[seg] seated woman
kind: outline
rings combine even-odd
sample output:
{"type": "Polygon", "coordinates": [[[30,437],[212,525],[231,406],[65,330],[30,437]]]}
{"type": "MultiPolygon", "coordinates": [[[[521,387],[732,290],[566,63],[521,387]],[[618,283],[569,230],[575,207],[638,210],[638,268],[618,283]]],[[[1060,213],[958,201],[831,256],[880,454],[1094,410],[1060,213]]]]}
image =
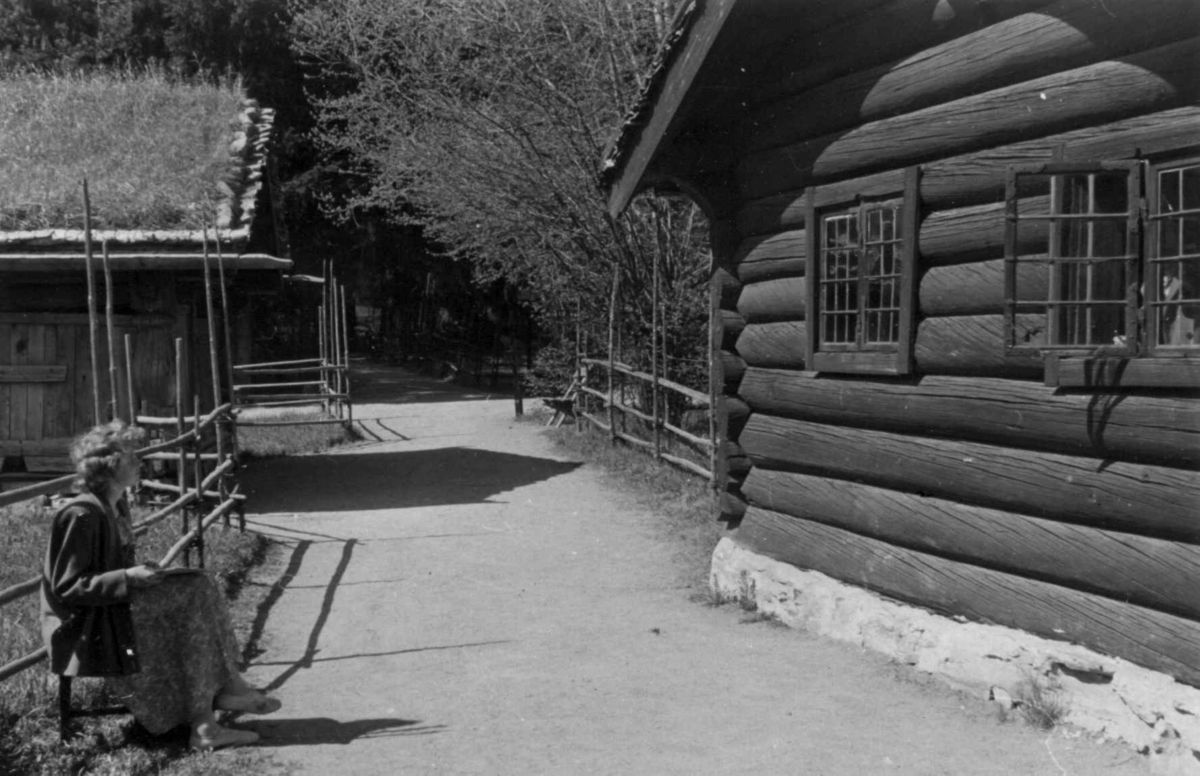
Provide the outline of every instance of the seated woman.
{"type": "Polygon", "coordinates": [[[206,573],[167,575],[152,562],[135,563],[132,524],[124,492],[139,480],[139,463],[135,453],[143,433],[119,420],[95,428],[76,439],[70,452],[79,477],[80,494],[60,509],[53,519],[41,585],[42,630],[53,672],[64,676],[104,676],[141,724],[155,735],[186,723],[191,727],[190,745],[199,750],[253,743],[259,738],[255,732],[223,727],[216,722],[214,709],[263,714],[278,710],[280,703],[250,687],[235,668],[240,654],[222,595],[206,573]]]}

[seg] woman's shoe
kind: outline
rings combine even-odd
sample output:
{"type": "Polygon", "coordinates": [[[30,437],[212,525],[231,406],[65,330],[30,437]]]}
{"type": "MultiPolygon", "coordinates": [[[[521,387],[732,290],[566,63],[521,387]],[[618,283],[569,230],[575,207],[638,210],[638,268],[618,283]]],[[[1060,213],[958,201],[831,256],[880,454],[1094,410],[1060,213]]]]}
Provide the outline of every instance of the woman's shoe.
{"type": "Polygon", "coordinates": [[[209,751],[220,748],[253,744],[259,740],[259,735],[252,731],[219,727],[214,731],[204,736],[193,732],[190,739],[190,745],[193,750],[202,751],[209,751]]]}
{"type": "Polygon", "coordinates": [[[220,710],[241,712],[259,715],[269,714],[279,710],[283,705],[278,699],[256,692],[241,694],[224,694],[218,695],[214,702],[215,708],[220,710]]]}

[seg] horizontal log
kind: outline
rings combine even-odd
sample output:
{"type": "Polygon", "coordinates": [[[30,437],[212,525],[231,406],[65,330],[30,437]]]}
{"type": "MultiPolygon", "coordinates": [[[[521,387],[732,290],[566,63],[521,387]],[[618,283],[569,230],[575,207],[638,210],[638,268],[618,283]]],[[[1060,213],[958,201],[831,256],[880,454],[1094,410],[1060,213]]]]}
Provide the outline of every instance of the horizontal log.
{"type": "Polygon", "coordinates": [[[737,493],[726,491],[719,494],[718,501],[718,520],[727,523],[732,527],[739,524],[747,510],[748,506],[744,499],[737,493]]]}
{"type": "Polygon", "coordinates": [[[736,387],[740,382],[746,368],[744,360],[738,354],[723,349],[719,354],[720,367],[725,390],[730,393],[736,393],[736,387]]]}
{"type": "Polygon", "coordinates": [[[746,512],[733,539],[754,552],[898,599],[943,613],[1030,632],[1044,638],[1069,641],[1162,672],[1193,685],[1200,685],[1200,623],[1105,597],[913,551],[819,523],[797,519],[752,506],[746,512]]]}
{"type": "MultiPolygon", "coordinates": [[[[1003,313],[1005,297],[1005,262],[1002,258],[978,263],[931,268],[922,275],[919,285],[919,308],[921,316],[932,317],[967,315],[994,315],[1003,313]]],[[[1019,262],[1017,266],[1017,299],[1031,301],[1048,299],[1050,273],[1048,264],[1035,262],[1019,262]]]]}
{"type": "Polygon", "coordinates": [[[749,367],[773,367],[795,369],[803,369],[805,364],[806,336],[806,324],[801,321],[791,321],[747,325],[737,342],[737,351],[749,367]]]}
{"type": "MultiPolygon", "coordinates": [[[[991,376],[1031,379],[1041,379],[1044,374],[1044,363],[1038,355],[1007,355],[1004,346],[1004,315],[979,315],[927,318],[918,325],[914,351],[917,371],[924,374],[991,376]]],[[[1045,340],[1045,316],[1029,315],[1017,315],[1015,336],[1024,344],[1037,345],[1045,340]]]]}
{"type": "Polygon", "coordinates": [[[725,444],[724,451],[726,473],[731,479],[741,481],[752,471],[752,464],[740,446],[732,442],[725,444]]]}
{"type": "Polygon", "coordinates": [[[743,283],[752,283],[782,277],[805,275],[807,250],[805,229],[799,229],[763,236],[757,236],[744,239],[739,246],[736,257],[738,278],[743,283]]]}
{"type": "Polygon", "coordinates": [[[715,268],[710,279],[710,287],[716,298],[716,309],[736,310],[737,300],[742,288],[742,282],[730,271],[722,267],[715,268]]]}
{"type": "Polygon", "coordinates": [[[986,25],[1049,5],[1053,0],[994,0],[988,3],[986,16],[977,7],[957,6],[949,17],[933,22],[930,3],[917,0],[895,0],[866,16],[850,20],[799,42],[782,53],[777,59],[775,72],[789,74],[766,83],[750,95],[749,103],[756,106],[775,101],[784,95],[797,93],[831,81],[841,76],[893,61],[969,33],[986,25]]]}
{"type": "Polygon", "coordinates": [[[1140,155],[1161,153],[1192,145],[1200,129],[1200,106],[1190,105],[1051,135],[1032,141],[1027,141],[931,162],[922,168],[921,197],[924,207],[938,209],[1001,201],[1004,195],[1005,172],[1008,166],[1037,164],[1050,161],[1057,152],[1065,162],[1132,158],[1140,155]]]}
{"type": "Polygon", "coordinates": [[[1195,505],[1200,502],[1200,473],[1165,467],[1109,461],[1098,464],[1095,459],[971,442],[922,437],[773,417],[755,412],[738,440],[757,467],[823,475],[967,504],[1190,543],[1200,543],[1200,524],[1195,505]]]}
{"type": "MultiPolygon", "coordinates": [[[[933,212],[921,221],[919,237],[919,248],[922,266],[946,266],[1002,258],[1005,254],[1005,233],[1006,215],[1004,203],[990,203],[943,211],[933,212]]],[[[1048,252],[1049,227],[1047,221],[1025,221],[1018,230],[1016,247],[1020,255],[1044,255],[1048,252]]],[[[1020,200],[1018,213],[1048,212],[1049,197],[1032,197],[1020,200]]]]}
{"type": "MultiPolygon", "coordinates": [[[[922,206],[928,210],[942,210],[1003,201],[1006,170],[1011,165],[1030,165],[1050,161],[1058,154],[1066,161],[1131,158],[1144,154],[1155,154],[1189,146],[1200,132],[1200,107],[1189,105],[1020,142],[935,160],[922,165],[920,192],[922,206]]],[[[740,233],[747,236],[745,242],[763,234],[804,228],[807,205],[805,189],[796,189],[781,194],[750,200],[743,205],[736,218],[740,233]]],[[[839,180],[836,186],[868,197],[888,173],[839,180]]]]}
{"type": "Polygon", "coordinates": [[[699,436],[669,422],[663,420],[662,428],[682,441],[686,444],[705,453],[711,452],[714,446],[711,440],[705,437],[699,436]]]}
{"type": "Polygon", "coordinates": [[[920,434],[1070,455],[1192,469],[1200,468],[1200,403],[1191,398],[1153,393],[1098,394],[1060,391],[1039,383],[985,378],[924,376],[918,381],[822,379],[810,372],[748,368],[740,386],[740,396],[753,412],[837,426],[849,426],[908,434],[920,434]]]}
{"type": "Polygon", "coordinates": [[[721,328],[721,349],[732,350],[735,346],[736,340],[745,326],[745,321],[740,314],[732,310],[716,310],[721,328]]]}
{"type": "Polygon", "coordinates": [[[1200,79],[1195,78],[1195,61],[1200,52],[1200,39],[1193,38],[1117,60],[1107,61],[967,97],[900,116],[874,121],[849,131],[748,155],[737,166],[736,175],[742,198],[755,199],[822,181],[886,170],[1086,126],[1106,123],[1133,115],[1185,105],[1200,96],[1200,79]]]}
{"type": "Polygon", "coordinates": [[[749,503],[792,517],[804,518],[917,551],[1070,587],[1200,621],[1200,597],[1195,595],[1195,580],[1200,579],[1200,546],[1179,543],[1058,522],[810,475],[754,469],[741,487],[749,503]]]}
{"type": "Polygon", "coordinates": [[[726,437],[732,439],[737,438],[749,417],[750,409],[747,403],[740,398],[733,396],[722,396],[718,401],[724,413],[726,425],[726,437]]]}
{"type": "Polygon", "coordinates": [[[861,70],[778,101],[750,113],[740,126],[741,146],[756,151],[843,130],[868,121],[889,117],[1134,53],[1183,39],[1200,29],[1200,7],[1192,0],[1108,0],[1105,12],[1097,12],[1094,0],[1062,0],[1044,9],[1005,20],[922,51],[920,55],[861,70]]]}
{"type": "Polygon", "coordinates": [[[743,287],[737,303],[737,309],[747,324],[751,324],[778,321],[802,321],[805,317],[804,303],[807,285],[805,277],[783,277],[777,279],[747,284],[743,287]]]}
{"type": "Polygon", "coordinates": [[[232,389],[236,392],[241,392],[255,390],[261,390],[271,388],[296,388],[327,385],[327,381],[323,380],[316,381],[300,381],[268,383],[235,384],[232,389]]]}

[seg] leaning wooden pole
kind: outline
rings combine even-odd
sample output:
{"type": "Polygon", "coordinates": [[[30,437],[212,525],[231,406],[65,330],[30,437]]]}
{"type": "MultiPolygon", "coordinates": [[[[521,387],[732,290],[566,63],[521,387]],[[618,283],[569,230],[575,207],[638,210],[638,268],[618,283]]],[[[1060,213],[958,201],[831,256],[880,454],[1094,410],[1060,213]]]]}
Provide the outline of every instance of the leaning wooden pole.
{"type": "MultiPolygon", "coordinates": [[[[214,410],[222,405],[220,384],[221,377],[216,328],[214,299],[213,298],[208,240],[208,231],[206,226],[204,232],[203,257],[203,269],[210,360],[210,366],[212,377],[214,410]]],[[[213,425],[217,449],[217,466],[225,462],[224,426],[218,419],[213,425]]],[[[219,479],[218,490],[223,501],[226,495],[225,476],[219,479]]]]}
{"type": "Polygon", "coordinates": [[[83,178],[85,255],[85,265],[87,276],[90,356],[91,362],[93,405],[93,424],[101,423],[101,404],[99,382],[97,318],[93,258],[90,196],[87,179],[83,178]]]}
{"type": "Polygon", "coordinates": [[[107,239],[102,244],[102,264],[105,286],[105,317],[108,348],[108,366],[110,397],[109,402],[109,420],[118,418],[119,394],[119,383],[114,328],[113,282],[110,265],[107,239]]]}
{"type": "Polygon", "coordinates": [[[340,286],[341,325],[342,337],[342,358],[343,374],[342,389],[345,396],[344,400],[346,408],[347,419],[351,424],[353,420],[353,409],[350,394],[348,317],[344,286],[340,286]]]}
{"type": "Polygon", "coordinates": [[[214,228],[219,283],[221,292],[222,324],[224,338],[226,375],[230,401],[233,405],[229,414],[229,455],[236,459],[237,455],[237,422],[236,407],[237,395],[234,389],[234,377],[232,339],[230,329],[230,309],[224,269],[223,251],[221,247],[219,230],[214,228]]]}
{"type": "Polygon", "coordinates": [[[610,302],[608,334],[608,360],[607,391],[608,417],[611,442],[615,445],[617,440],[616,411],[614,403],[614,389],[617,307],[619,295],[620,279],[620,267],[618,262],[614,261],[613,266],[614,270],[610,302]]]}
{"type": "Polygon", "coordinates": [[[133,372],[133,359],[132,336],[128,333],[124,333],[124,346],[126,369],[127,397],[128,401],[128,415],[129,421],[132,425],[137,422],[136,406],[136,400],[134,391],[133,372]]]}
{"type": "MultiPolygon", "coordinates": [[[[176,438],[181,437],[184,433],[184,391],[183,368],[184,364],[183,351],[183,338],[175,338],[175,387],[176,421],[176,438]]],[[[186,470],[187,460],[186,456],[187,444],[182,442],[179,447],[177,469],[177,480],[178,492],[181,497],[186,494],[186,470]]],[[[189,508],[186,504],[181,511],[182,525],[182,535],[186,535],[189,531],[189,508]]],[[[190,547],[184,551],[184,566],[191,567],[190,547]]]]}
{"type": "MultiPolygon", "coordinates": [[[[193,424],[194,438],[190,444],[195,452],[191,457],[195,499],[193,503],[197,505],[196,514],[196,524],[198,529],[195,541],[199,566],[202,570],[205,565],[205,548],[203,524],[203,479],[201,465],[200,417],[201,413],[201,404],[199,395],[193,395],[193,424]]],[[[218,466],[222,462],[218,459],[218,466]]]]}

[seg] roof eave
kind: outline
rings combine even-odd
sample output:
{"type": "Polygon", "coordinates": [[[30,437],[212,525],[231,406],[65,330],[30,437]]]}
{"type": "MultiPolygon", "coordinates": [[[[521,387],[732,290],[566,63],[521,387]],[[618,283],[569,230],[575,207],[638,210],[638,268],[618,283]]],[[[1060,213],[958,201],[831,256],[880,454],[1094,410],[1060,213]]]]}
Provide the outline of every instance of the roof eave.
{"type": "Polygon", "coordinates": [[[687,118],[686,103],[702,67],[737,0],[698,0],[699,5],[690,15],[681,14],[676,37],[670,41],[664,55],[669,64],[657,72],[645,89],[607,157],[603,178],[608,189],[608,211],[614,218],[622,212],[637,193],[656,182],[654,164],[660,152],[681,129],[687,118]]]}

